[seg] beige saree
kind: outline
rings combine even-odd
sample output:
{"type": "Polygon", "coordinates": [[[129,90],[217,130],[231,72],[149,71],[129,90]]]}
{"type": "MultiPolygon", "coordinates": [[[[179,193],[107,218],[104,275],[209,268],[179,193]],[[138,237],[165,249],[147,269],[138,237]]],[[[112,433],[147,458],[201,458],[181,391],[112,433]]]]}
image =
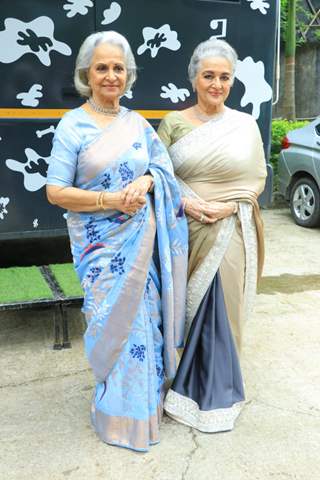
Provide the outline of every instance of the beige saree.
{"type": "MultiPolygon", "coordinates": [[[[222,289],[222,300],[213,299],[216,310],[214,322],[223,324],[225,315],[230,328],[232,339],[223,341],[229,351],[220,355],[220,367],[213,358],[215,376],[229,377],[226,358],[233,358],[229,369],[235,369],[241,349],[244,324],[250,310],[255,295],[257,278],[261,274],[264,256],[263,229],[257,198],[264,188],[266,171],[263,147],[259,130],[255,120],[248,114],[225,108],[223,114],[199,127],[192,127],[179,112],[170,113],[161,123],[158,132],[168,149],[184,197],[198,197],[207,201],[237,201],[238,213],[211,225],[205,225],[189,217],[189,262],[187,304],[187,323],[194,337],[195,322],[199,322],[199,316],[207,315],[204,308],[210,288],[212,299],[214,289],[222,289]]],[[[200,370],[197,375],[202,378],[201,385],[186,390],[173,387],[169,390],[165,404],[167,413],[178,420],[201,430],[211,432],[231,429],[240,410],[239,405],[243,399],[241,393],[241,381],[237,378],[232,380],[224,388],[238,392],[225,402],[223,388],[217,394],[220,399],[217,406],[215,399],[203,403],[199,397],[208,395],[204,382],[214,389],[215,378],[208,379],[200,370]],[[192,390],[198,391],[193,396],[192,390]]],[[[195,369],[195,362],[189,358],[188,366],[181,367],[184,377],[180,385],[195,381],[190,379],[190,372],[195,369]]],[[[196,351],[205,349],[198,338],[196,351]]],[[[186,356],[191,356],[186,351],[193,340],[188,338],[185,351],[186,356]]],[[[219,342],[213,334],[215,352],[219,342]]]]}

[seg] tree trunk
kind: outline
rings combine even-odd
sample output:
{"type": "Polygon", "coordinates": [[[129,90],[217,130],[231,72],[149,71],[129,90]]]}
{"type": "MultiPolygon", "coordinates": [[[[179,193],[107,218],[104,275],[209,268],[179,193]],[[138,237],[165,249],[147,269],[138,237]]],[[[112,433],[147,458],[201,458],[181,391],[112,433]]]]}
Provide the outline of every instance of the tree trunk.
{"type": "Polygon", "coordinates": [[[295,95],[295,64],[296,42],[296,0],[288,0],[288,13],[286,29],[285,61],[285,75],[284,96],[285,94],[284,103],[284,109],[285,117],[290,120],[296,120],[295,95]]]}

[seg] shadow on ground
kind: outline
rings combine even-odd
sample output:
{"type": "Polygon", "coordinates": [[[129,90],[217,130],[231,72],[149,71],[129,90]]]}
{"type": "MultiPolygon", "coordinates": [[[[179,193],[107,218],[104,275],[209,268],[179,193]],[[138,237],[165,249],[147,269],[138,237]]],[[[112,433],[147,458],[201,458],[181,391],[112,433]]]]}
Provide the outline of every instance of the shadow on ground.
{"type": "Polygon", "coordinates": [[[259,283],[258,288],[258,293],[261,294],[274,295],[272,294],[279,293],[290,294],[299,293],[307,291],[320,290],[320,275],[301,275],[287,274],[283,274],[279,276],[269,276],[263,277],[259,283]]]}

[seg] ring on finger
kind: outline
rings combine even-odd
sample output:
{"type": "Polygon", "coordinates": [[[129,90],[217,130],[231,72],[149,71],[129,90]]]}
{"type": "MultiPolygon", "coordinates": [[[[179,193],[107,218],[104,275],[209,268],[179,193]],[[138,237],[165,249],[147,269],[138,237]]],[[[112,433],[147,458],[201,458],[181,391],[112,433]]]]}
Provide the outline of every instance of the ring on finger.
{"type": "Polygon", "coordinates": [[[203,222],[205,218],[204,214],[202,213],[199,220],[201,224],[202,222],[203,224],[203,222]]]}

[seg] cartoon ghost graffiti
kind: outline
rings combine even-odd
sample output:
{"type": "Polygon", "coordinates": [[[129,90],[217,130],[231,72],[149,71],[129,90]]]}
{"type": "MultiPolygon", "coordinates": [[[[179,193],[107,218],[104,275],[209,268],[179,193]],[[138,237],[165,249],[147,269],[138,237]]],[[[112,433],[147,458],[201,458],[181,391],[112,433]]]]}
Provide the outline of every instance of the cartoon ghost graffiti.
{"type": "Polygon", "coordinates": [[[137,51],[138,55],[142,55],[145,51],[149,49],[151,54],[152,58],[156,57],[160,48],[166,48],[170,50],[174,51],[178,50],[181,46],[181,44],[177,37],[177,32],[171,29],[170,25],[166,24],[157,29],[151,27],[147,27],[143,28],[142,32],[144,40],[144,44],[140,45],[137,51]]]}
{"type": "Polygon", "coordinates": [[[104,10],[103,15],[104,15],[104,19],[102,20],[101,24],[105,25],[110,24],[117,20],[119,17],[121,13],[121,8],[120,4],[116,2],[112,2],[109,8],[104,10]]]}
{"type": "Polygon", "coordinates": [[[267,15],[267,9],[271,8],[270,7],[270,3],[264,0],[246,0],[251,3],[250,4],[251,9],[255,10],[259,10],[261,14],[267,15]]]}
{"type": "Polygon", "coordinates": [[[78,14],[82,15],[86,15],[88,13],[88,9],[94,5],[92,0],[66,0],[70,3],[66,3],[63,5],[63,9],[67,11],[66,17],[71,18],[78,14]]]}
{"type": "Polygon", "coordinates": [[[161,98],[169,98],[173,103],[177,103],[180,100],[184,102],[186,98],[190,96],[190,93],[188,89],[184,88],[182,88],[178,89],[175,84],[171,83],[168,83],[168,86],[162,86],[161,88],[162,92],[160,95],[161,98]]]}
{"type": "Polygon", "coordinates": [[[46,178],[49,161],[49,157],[44,157],[40,156],[37,152],[30,148],[26,148],[25,153],[27,158],[27,162],[22,162],[11,159],[7,159],[5,163],[8,168],[13,171],[17,172],[22,173],[23,177],[24,185],[25,189],[31,192],[39,190],[46,184],[46,178]]]}
{"type": "Polygon", "coordinates": [[[54,23],[51,18],[45,16],[41,16],[30,22],[23,22],[14,18],[7,18],[4,22],[5,29],[0,32],[0,62],[5,63],[13,63],[24,55],[28,53],[36,55],[42,64],[46,66],[51,66],[50,54],[52,50],[64,55],[70,56],[72,52],[70,47],[65,43],[58,41],[54,38],[54,23]]]}
{"type": "Polygon", "coordinates": [[[38,106],[39,102],[38,98],[44,97],[43,96],[42,89],[42,85],[38,84],[34,84],[29,90],[28,92],[21,92],[16,95],[17,99],[21,100],[21,104],[24,106],[34,107],[38,106]]]}
{"type": "Polygon", "coordinates": [[[253,107],[252,115],[256,119],[258,119],[260,115],[261,104],[271,100],[272,96],[272,89],[265,79],[265,69],[263,61],[254,62],[253,57],[246,57],[243,61],[239,60],[238,61],[235,75],[237,79],[243,83],[245,88],[245,92],[240,103],[241,107],[244,107],[251,103],[253,107]]]}

